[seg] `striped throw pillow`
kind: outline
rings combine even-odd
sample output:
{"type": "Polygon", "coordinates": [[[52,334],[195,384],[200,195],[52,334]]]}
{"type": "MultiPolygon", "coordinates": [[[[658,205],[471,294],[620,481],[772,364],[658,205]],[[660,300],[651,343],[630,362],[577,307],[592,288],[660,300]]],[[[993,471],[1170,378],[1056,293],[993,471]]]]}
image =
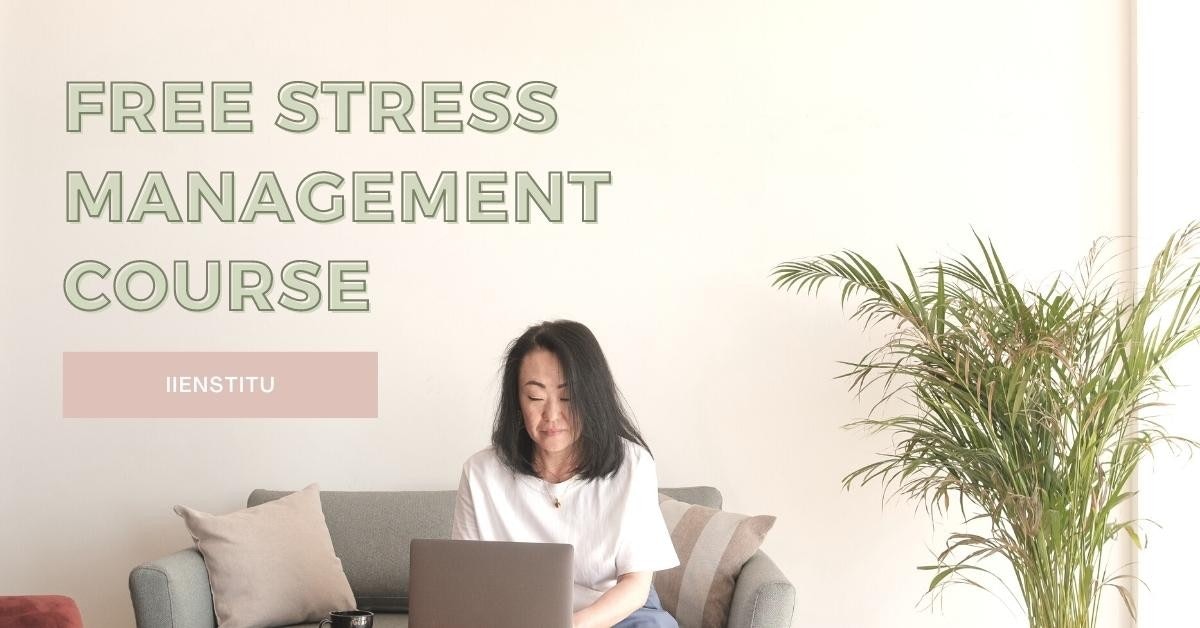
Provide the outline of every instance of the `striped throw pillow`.
{"type": "Polygon", "coordinates": [[[746,516],[678,501],[659,493],[659,504],[680,561],[680,566],[655,573],[653,582],[664,608],[674,616],[681,628],[725,628],[729,614],[735,583],[744,563],[755,553],[777,518],[768,515],[746,516]]]}

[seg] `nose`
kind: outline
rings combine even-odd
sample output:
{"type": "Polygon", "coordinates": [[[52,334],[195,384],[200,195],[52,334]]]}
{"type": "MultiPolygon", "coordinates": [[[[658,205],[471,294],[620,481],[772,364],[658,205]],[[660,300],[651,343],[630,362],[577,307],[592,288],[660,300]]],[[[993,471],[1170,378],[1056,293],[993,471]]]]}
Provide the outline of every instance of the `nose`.
{"type": "Polygon", "coordinates": [[[549,395],[547,402],[543,407],[543,417],[548,421],[552,421],[555,419],[562,419],[564,423],[566,419],[566,403],[559,400],[556,395],[549,395]]]}

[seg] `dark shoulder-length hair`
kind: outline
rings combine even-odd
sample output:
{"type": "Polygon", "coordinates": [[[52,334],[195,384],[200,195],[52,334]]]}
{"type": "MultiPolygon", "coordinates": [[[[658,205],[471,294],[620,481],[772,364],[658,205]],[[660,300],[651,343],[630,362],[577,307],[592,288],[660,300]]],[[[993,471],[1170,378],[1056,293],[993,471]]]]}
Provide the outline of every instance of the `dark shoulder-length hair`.
{"type": "Polygon", "coordinates": [[[534,444],[526,430],[519,399],[522,384],[518,381],[522,359],[535,348],[547,349],[558,358],[570,396],[570,402],[580,433],[576,444],[579,450],[577,473],[586,480],[608,477],[617,471],[624,461],[626,440],[642,446],[649,452],[649,447],[629,415],[597,339],[585,325],[571,320],[556,320],[533,325],[510,343],[504,360],[500,394],[492,434],[492,443],[501,461],[515,472],[536,475],[532,465],[534,444]]]}

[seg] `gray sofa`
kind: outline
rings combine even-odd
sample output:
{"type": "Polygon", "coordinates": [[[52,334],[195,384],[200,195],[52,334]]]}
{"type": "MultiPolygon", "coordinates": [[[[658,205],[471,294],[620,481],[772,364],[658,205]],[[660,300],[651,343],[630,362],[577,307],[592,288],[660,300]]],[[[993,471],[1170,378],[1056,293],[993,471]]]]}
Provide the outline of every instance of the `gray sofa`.
{"type": "MultiPolygon", "coordinates": [[[[448,538],[455,499],[455,491],[321,492],[321,501],[331,538],[360,608],[376,610],[375,628],[407,628],[407,597],[409,574],[409,546],[412,538],[448,538]]],[[[129,585],[138,628],[212,628],[216,625],[207,573],[200,553],[193,547],[135,567],[130,574],[129,585]]],[[[765,553],[759,551],[745,565],[737,581],[728,628],[783,628],[791,625],[796,589],[765,553]]],[[[717,508],[722,507],[722,495],[713,487],[662,488],[663,493],[682,501],[717,508]]],[[[287,491],[257,490],[249,494],[248,507],[288,495],[287,491]]]]}

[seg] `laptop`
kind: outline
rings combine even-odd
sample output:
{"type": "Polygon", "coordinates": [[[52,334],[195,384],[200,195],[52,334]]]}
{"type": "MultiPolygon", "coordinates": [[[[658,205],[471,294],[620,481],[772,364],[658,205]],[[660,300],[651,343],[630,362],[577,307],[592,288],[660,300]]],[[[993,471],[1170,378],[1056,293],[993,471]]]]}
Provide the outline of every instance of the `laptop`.
{"type": "Polygon", "coordinates": [[[573,546],[566,544],[424,539],[413,539],[410,547],[409,628],[571,628],[573,615],[573,546]]]}

